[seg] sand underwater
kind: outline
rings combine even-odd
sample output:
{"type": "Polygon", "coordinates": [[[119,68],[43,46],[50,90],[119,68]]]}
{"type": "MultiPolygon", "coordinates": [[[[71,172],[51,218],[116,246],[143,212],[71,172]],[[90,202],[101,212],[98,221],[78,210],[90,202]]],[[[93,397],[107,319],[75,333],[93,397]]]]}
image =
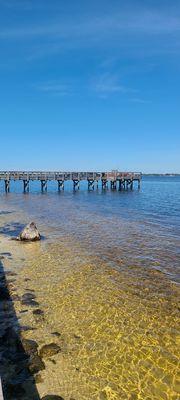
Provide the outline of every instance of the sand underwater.
{"type": "MultiPolygon", "coordinates": [[[[120,257],[115,260],[111,257],[111,262],[97,253],[91,254],[84,244],[72,235],[64,233],[61,237],[34,243],[23,244],[11,240],[11,235],[1,229],[0,242],[1,267],[0,336],[1,373],[6,400],[17,399],[31,400],[42,399],[87,400],[119,400],[123,399],[156,400],[178,400],[180,388],[178,384],[179,360],[179,310],[178,306],[179,286],[161,271],[132,263],[127,270],[123,261],[120,257]]],[[[11,227],[12,214],[4,211],[1,215],[1,226],[11,227]]],[[[20,211],[16,215],[16,221],[26,220],[27,216],[20,211]]],[[[46,238],[49,230],[46,226],[46,238]]],[[[43,223],[39,228],[43,229],[43,223]]]]}

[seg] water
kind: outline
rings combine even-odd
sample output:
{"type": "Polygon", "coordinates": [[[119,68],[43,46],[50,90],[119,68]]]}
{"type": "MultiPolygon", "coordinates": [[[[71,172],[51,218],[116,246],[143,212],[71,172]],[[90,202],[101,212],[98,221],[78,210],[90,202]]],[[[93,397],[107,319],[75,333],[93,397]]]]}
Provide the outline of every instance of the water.
{"type": "Polygon", "coordinates": [[[61,345],[62,351],[52,359],[46,360],[46,370],[41,372],[36,386],[41,395],[52,393],[62,396],[65,400],[70,398],[91,400],[112,399],[178,399],[177,373],[178,367],[178,291],[180,256],[179,250],[180,216],[179,202],[180,196],[180,177],[145,177],[140,190],[124,192],[95,190],[88,193],[86,183],[82,183],[79,191],[73,192],[71,185],[67,183],[64,192],[58,193],[55,183],[49,183],[47,193],[40,194],[40,184],[32,183],[29,194],[22,194],[22,182],[11,184],[12,192],[7,195],[2,190],[0,195],[1,221],[1,238],[7,238],[17,234],[23,225],[30,220],[35,220],[43,236],[42,243],[18,246],[16,242],[5,241],[6,250],[10,249],[13,255],[13,260],[5,260],[6,268],[12,268],[17,271],[16,286],[19,296],[33,288],[41,308],[45,314],[45,320],[34,318],[31,308],[22,314],[22,302],[15,302],[16,313],[19,317],[20,325],[29,325],[33,328],[23,333],[27,338],[35,339],[40,347],[45,343],[55,341],[61,345]],[[62,335],[58,338],[51,335],[56,331],[62,335]],[[30,284],[25,282],[28,277],[30,284]]]}
{"type": "MultiPolygon", "coordinates": [[[[42,226],[43,232],[48,241],[57,239],[62,235],[70,235],[82,243],[84,248],[92,254],[100,254],[108,260],[121,258],[127,266],[131,263],[148,267],[154,266],[170,276],[174,280],[178,282],[180,222],[180,177],[147,177],[143,179],[141,191],[136,190],[127,192],[109,191],[87,191],[87,184],[82,183],[80,191],[73,192],[68,182],[65,192],[57,193],[57,186],[49,182],[48,193],[41,194],[39,184],[32,183],[30,194],[21,194],[22,183],[16,182],[12,188],[12,193],[6,195],[1,192],[1,208],[19,210],[27,214],[26,221],[22,220],[22,224],[32,219],[42,226]]],[[[12,215],[12,230],[18,221],[14,220],[12,215]]]]}

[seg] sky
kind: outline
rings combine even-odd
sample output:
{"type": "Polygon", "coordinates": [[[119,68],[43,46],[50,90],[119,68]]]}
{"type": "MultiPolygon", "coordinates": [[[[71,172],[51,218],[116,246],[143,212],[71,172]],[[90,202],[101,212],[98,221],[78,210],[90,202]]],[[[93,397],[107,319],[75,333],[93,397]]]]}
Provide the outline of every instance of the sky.
{"type": "Polygon", "coordinates": [[[174,0],[16,0],[0,0],[0,170],[96,170],[101,171],[115,169],[123,171],[141,171],[147,173],[180,172],[180,0],[174,0]]]}

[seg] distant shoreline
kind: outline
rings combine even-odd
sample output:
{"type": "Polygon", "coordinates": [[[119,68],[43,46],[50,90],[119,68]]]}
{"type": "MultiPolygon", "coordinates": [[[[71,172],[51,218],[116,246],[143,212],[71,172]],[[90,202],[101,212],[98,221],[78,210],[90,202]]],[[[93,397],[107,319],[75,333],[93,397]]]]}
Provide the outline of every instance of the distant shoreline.
{"type": "Polygon", "coordinates": [[[163,176],[161,177],[165,176],[169,176],[171,177],[174,176],[172,177],[176,176],[180,176],[180,173],[161,173],[163,174],[157,173],[142,173],[142,176],[163,176]]]}

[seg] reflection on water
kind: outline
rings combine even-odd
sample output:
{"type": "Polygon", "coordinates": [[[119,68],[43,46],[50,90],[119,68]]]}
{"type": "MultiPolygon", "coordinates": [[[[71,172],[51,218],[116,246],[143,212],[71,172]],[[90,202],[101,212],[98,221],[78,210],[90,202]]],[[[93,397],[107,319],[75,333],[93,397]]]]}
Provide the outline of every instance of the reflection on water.
{"type": "Polygon", "coordinates": [[[13,259],[4,259],[5,268],[18,271],[15,281],[18,297],[15,301],[15,307],[22,330],[23,337],[37,342],[46,368],[35,375],[37,387],[40,397],[50,394],[60,395],[64,400],[110,400],[131,399],[150,400],[155,399],[178,400],[178,364],[179,348],[178,325],[178,287],[177,283],[179,260],[179,226],[178,197],[180,190],[180,180],[167,180],[147,180],[144,184],[141,192],[126,193],[100,192],[87,193],[86,189],[74,194],[69,191],[60,194],[50,193],[42,196],[36,192],[26,196],[13,193],[6,197],[2,194],[2,211],[15,211],[10,214],[3,214],[1,220],[1,233],[5,229],[3,242],[4,250],[12,253],[13,259]],[[16,231],[17,223],[22,224],[30,219],[35,219],[47,240],[40,243],[22,244],[7,240],[7,227],[10,232],[16,231]],[[61,351],[42,353],[44,344],[53,344],[60,346],[61,351]],[[23,304],[24,293],[34,293],[35,304],[23,304]]]}

